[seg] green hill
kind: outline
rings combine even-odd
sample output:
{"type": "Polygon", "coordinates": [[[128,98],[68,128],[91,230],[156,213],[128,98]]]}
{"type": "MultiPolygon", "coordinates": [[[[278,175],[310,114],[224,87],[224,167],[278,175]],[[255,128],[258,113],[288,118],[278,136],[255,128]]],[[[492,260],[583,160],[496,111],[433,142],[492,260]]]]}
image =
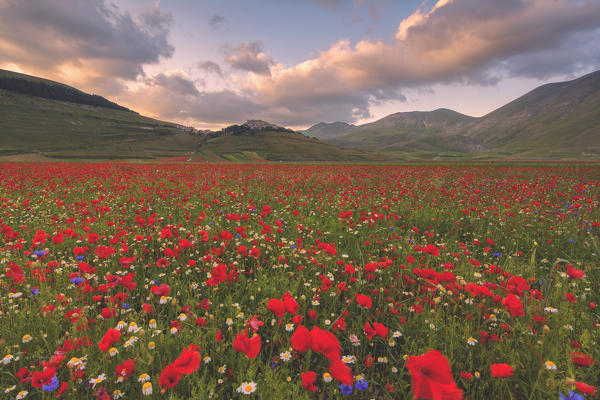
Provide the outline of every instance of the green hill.
{"type": "Polygon", "coordinates": [[[26,75],[0,70],[0,155],[36,153],[49,157],[62,158],[146,158],[184,156],[193,154],[198,139],[187,133],[175,124],[141,116],[101,97],[90,95],[60,83],[26,75]],[[50,96],[65,98],[65,100],[59,100],[50,96]]]}
{"type": "Polygon", "coordinates": [[[198,155],[206,160],[222,158],[231,161],[248,161],[252,160],[287,161],[365,161],[380,158],[356,149],[348,149],[329,144],[314,138],[310,138],[300,133],[282,129],[278,130],[268,129],[253,129],[235,125],[220,132],[212,133],[204,137],[198,148],[198,155]]]}
{"type": "Polygon", "coordinates": [[[339,122],[327,123],[322,122],[313,126],[306,130],[301,132],[310,137],[315,137],[321,139],[330,139],[342,136],[356,126],[343,122],[339,122]]]}
{"type": "Polygon", "coordinates": [[[389,115],[375,122],[361,125],[352,128],[343,135],[332,138],[323,139],[333,144],[386,154],[392,157],[405,158],[423,157],[428,158],[428,152],[438,153],[442,152],[450,156],[454,154],[479,145],[476,140],[464,137],[444,137],[449,133],[468,125],[475,118],[447,109],[439,109],[429,112],[401,112],[389,115]]]}
{"type": "Polygon", "coordinates": [[[491,154],[507,154],[524,158],[531,157],[555,158],[566,157],[600,157],[600,70],[571,81],[547,84],[539,87],[477,120],[460,133],[483,143],[491,154]]]}
{"type": "Polygon", "coordinates": [[[253,120],[241,125],[237,125],[207,135],[175,124],[144,117],[100,96],[90,95],[64,84],[27,75],[0,70],[0,156],[35,154],[51,158],[70,159],[111,159],[130,158],[134,159],[178,157],[238,161],[262,160],[306,161],[369,160],[374,158],[361,151],[344,149],[262,121],[253,120]]]}
{"type": "MultiPolygon", "coordinates": [[[[444,108],[429,112],[406,112],[392,114],[372,123],[352,127],[341,135],[323,136],[330,143],[384,154],[394,158],[415,159],[440,158],[486,158],[555,159],[568,158],[587,159],[600,157],[600,70],[571,81],[543,85],[490,113],[480,118],[474,118],[444,108]]],[[[320,123],[306,131],[326,129],[327,124],[320,123]]]]}

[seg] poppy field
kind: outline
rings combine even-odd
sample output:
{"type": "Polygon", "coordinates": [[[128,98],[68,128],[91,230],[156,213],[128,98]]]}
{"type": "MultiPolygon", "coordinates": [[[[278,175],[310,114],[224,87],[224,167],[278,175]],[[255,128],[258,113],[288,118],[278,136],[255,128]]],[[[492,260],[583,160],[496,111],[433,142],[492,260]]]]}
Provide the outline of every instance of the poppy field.
{"type": "Polygon", "coordinates": [[[600,393],[600,261],[600,168],[581,166],[421,166],[159,164],[54,164],[0,164],[0,397],[10,399],[154,398],[177,399],[285,398],[302,399],[594,399],[600,393]]]}

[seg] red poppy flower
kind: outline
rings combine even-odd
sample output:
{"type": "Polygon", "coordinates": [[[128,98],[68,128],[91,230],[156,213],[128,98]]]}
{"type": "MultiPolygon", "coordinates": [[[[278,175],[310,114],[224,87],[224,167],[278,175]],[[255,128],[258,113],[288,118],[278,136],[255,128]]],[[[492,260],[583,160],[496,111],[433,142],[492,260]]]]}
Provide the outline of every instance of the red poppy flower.
{"type": "Polygon", "coordinates": [[[316,386],[315,387],[314,382],[316,379],[316,373],[313,371],[307,371],[302,374],[302,385],[306,391],[316,392],[318,390],[316,386]]]}
{"type": "Polygon", "coordinates": [[[99,349],[103,352],[106,352],[115,342],[119,341],[121,336],[121,332],[117,329],[111,328],[105,334],[101,340],[98,344],[99,349]]]}
{"type": "Polygon", "coordinates": [[[122,377],[122,380],[126,380],[134,373],[136,369],[134,360],[129,359],[127,360],[126,360],[122,363],[116,366],[115,370],[115,374],[119,377],[122,377]]]}
{"type": "Polygon", "coordinates": [[[168,364],[163,370],[160,375],[159,380],[159,384],[161,388],[165,389],[169,389],[175,387],[179,382],[181,378],[181,375],[173,364],[168,364]]]}
{"type": "Polygon", "coordinates": [[[149,303],[144,303],[142,306],[144,313],[149,314],[154,312],[154,310],[151,304],[149,303]]]}
{"type": "Polygon", "coordinates": [[[369,310],[372,306],[372,301],[370,297],[365,295],[359,294],[355,294],[355,297],[358,304],[366,308],[369,308],[369,310]]]}
{"type": "Polygon", "coordinates": [[[291,297],[290,293],[286,292],[283,296],[283,302],[286,313],[287,312],[293,315],[297,313],[299,309],[299,306],[295,299],[291,297]]]}
{"type": "Polygon", "coordinates": [[[83,262],[80,262],[78,265],[79,270],[83,273],[87,273],[92,274],[96,271],[96,268],[93,267],[87,263],[83,262]]]}
{"type": "Polygon", "coordinates": [[[514,372],[513,368],[508,364],[505,364],[501,363],[499,364],[492,364],[490,367],[492,377],[496,377],[505,378],[512,376],[514,372]]]}
{"type": "Polygon", "coordinates": [[[506,288],[507,292],[519,296],[524,296],[525,291],[529,290],[530,286],[525,278],[518,276],[513,276],[508,280],[506,284],[506,288]]]}
{"type": "Polygon", "coordinates": [[[300,352],[304,352],[308,350],[310,346],[311,337],[308,329],[303,325],[299,325],[296,329],[290,340],[293,349],[300,352]]]}
{"type": "Polygon", "coordinates": [[[106,321],[106,319],[110,319],[116,316],[116,310],[113,308],[108,308],[106,307],[101,310],[101,315],[106,321]]]}
{"type": "Polygon", "coordinates": [[[159,286],[154,286],[151,288],[151,292],[155,295],[159,297],[164,296],[168,296],[170,292],[170,286],[167,284],[162,284],[159,286]]]}
{"type": "Polygon", "coordinates": [[[389,329],[384,325],[380,323],[374,322],[373,325],[377,335],[381,337],[381,338],[385,340],[389,332],[389,329]]]}
{"type": "Polygon", "coordinates": [[[272,312],[279,318],[283,317],[286,311],[284,303],[281,300],[277,299],[270,299],[267,305],[267,308],[272,312]]]}
{"type": "Polygon", "coordinates": [[[57,391],[55,398],[59,398],[68,388],[69,384],[65,381],[64,381],[62,382],[61,382],[60,386],[57,391]]]}
{"type": "Polygon", "coordinates": [[[353,385],[353,375],[351,369],[339,359],[331,360],[329,367],[329,371],[332,377],[336,379],[342,383],[346,385],[353,385]]]}
{"type": "Polygon", "coordinates": [[[438,350],[431,350],[420,356],[411,356],[407,361],[406,365],[410,372],[414,397],[416,399],[451,400],[461,400],[463,396],[463,392],[457,387],[452,375],[451,369],[447,359],[438,350]]]}
{"type": "Polygon", "coordinates": [[[237,335],[233,345],[234,350],[244,353],[248,358],[253,359],[258,355],[261,349],[261,341],[260,336],[256,335],[248,339],[247,330],[244,330],[237,335]]]}
{"type": "Polygon", "coordinates": [[[197,351],[197,347],[191,344],[188,348],[184,348],[180,356],[172,363],[178,372],[185,375],[190,374],[198,369],[200,365],[201,359],[200,353],[197,351]]]}
{"type": "Polygon", "coordinates": [[[575,269],[572,264],[569,264],[566,271],[568,276],[573,279],[579,279],[586,276],[584,275],[586,275],[584,271],[579,269],[575,269]]]}
{"type": "Polygon", "coordinates": [[[376,331],[367,320],[364,325],[364,332],[368,339],[368,340],[372,340],[372,339],[376,334],[377,333],[376,331]]]}
{"type": "Polygon", "coordinates": [[[43,371],[38,371],[34,372],[32,377],[31,384],[34,387],[40,389],[45,385],[49,385],[51,383],[52,379],[56,374],[56,370],[52,367],[48,367],[43,369],[43,371]]]}
{"type": "Polygon", "coordinates": [[[523,305],[521,301],[518,297],[513,294],[508,294],[502,301],[502,305],[509,311],[512,316],[521,316],[525,315],[523,305]]]}
{"type": "Polygon", "coordinates": [[[596,388],[596,387],[590,385],[582,382],[574,382],[575,386],[577,390],[585,394],[592,395],[594,395],[596,388]]]}
{"type": "Polygon", "coordinates": [[[335,360],[341,358],[341,347],[338,340],[334,334],[329,331],[323,330],[317,327],[313,327],[310,333],[310,344],[311,350],[315,351],[324,355],[330,360],[335,360]]]}
{"type": "Polygon", "coordinates": [[[433,256],[439,256],[439,248],[434,245],[430,244],[429,244],[425,246],[425,247],[422,251],[425,253],[431,254],[433,256]]]}
{"type": "Polygon", "coordinates": [[[257,315],[255,314],[252,319],[251,319],[247,321],[247,325],[250,327],[253,332],[257,332],[260,327],[264,325],[263,321],[258,320],[257,315]]]}
{"type": "Polygon", "coordinates": [[[588,355],[578,352],[574,352],[570,354],[573,364],[584,367],[588,367],[592,365],[594,363],[594,359],[588,355]]]}

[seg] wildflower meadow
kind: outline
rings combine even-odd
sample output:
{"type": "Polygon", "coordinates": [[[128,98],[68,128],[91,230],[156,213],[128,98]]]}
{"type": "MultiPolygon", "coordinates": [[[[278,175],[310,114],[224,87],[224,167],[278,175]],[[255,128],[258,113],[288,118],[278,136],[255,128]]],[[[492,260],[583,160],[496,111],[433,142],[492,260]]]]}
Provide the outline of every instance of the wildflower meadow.
{"type": "Polygon", "coordinates": [[[0,399],[114,399],[146,398],[183,399],[283,398],[300,399],[595,399],[600,391],[600,284],[600,168],[592,166],[421,166],[205,164],[50,163],[52,164],[0,164],[0,399]]]}

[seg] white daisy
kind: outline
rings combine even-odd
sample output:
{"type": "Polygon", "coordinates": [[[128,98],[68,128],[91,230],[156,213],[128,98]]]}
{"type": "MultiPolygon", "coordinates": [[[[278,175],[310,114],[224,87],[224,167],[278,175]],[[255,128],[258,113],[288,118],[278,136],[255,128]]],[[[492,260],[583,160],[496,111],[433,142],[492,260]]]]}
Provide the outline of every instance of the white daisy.
{"type": "Polygon", "coordinates": [[[288,351],[280,353],[280,357],[281,361],[286,362],[290,360],[291,360],[291,353],[288,351]]]}
{"type": "Polygon", "coordinates": [[[256,391],[257,385],[255,382],[243,382],[237,390],[237,392],[243,394],[248,395],[256,391]]]}

